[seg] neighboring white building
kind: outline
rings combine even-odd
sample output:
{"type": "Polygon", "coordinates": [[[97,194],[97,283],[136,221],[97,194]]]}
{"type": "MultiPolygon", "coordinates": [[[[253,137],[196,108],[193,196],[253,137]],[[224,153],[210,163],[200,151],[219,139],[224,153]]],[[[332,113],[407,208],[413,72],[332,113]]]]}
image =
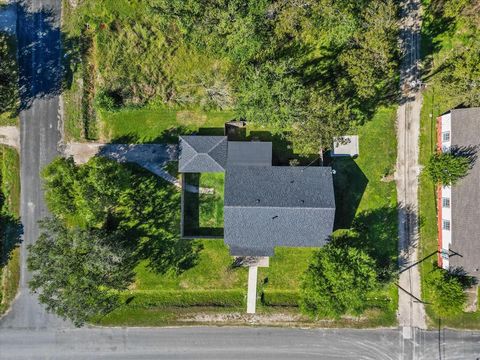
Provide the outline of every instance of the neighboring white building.
{"type": "MultiPolygon", "coordinates": [[[[439,186],[437,190],[438,230],[438,265],[445,269],[452,267],[461,267],[472,276],[480,277],[480,164],[475,163],[466,177],[462,179],[454,186],[439,186]]],[[[437,118],[437,150],[443,152],[457,151],[467,153],[474,156],[480,144],[480,108],[470,108],[466,109],[455,109],[437,118]]]]}

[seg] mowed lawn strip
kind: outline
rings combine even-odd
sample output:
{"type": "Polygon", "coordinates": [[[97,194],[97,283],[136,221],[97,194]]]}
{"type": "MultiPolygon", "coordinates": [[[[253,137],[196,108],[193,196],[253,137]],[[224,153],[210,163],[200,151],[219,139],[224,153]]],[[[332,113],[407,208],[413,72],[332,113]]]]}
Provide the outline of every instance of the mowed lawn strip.
{"type": "Polygon", "coordinates": [[[102,133],[101,138],[115,142],[123,142],[128,141],[134,143],[163,142],[176,143],[178,140],[178,135],[196,132],[213,135],[223,135],[224,131],[224,123],[235,118],[235,113],[226,111],[178,110],[166,108],[160,108],[156,109],[127,109],[114,112],[101,111],[99,115],[101,120],[102,133]]]}

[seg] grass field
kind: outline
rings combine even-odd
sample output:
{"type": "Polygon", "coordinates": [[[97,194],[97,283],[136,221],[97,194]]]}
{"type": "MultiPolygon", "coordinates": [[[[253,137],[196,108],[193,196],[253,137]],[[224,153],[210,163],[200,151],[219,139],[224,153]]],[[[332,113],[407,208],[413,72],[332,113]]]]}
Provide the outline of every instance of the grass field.
{"type": "Polygon", "coordinates": [[[20,272],[19,258],[20,254],[17,246],[19,239],[19,225],[17,221],[19,214],[20,188],[19,167],[19,158],[18,153],[14,149],[4,146],[0,146],[0,172],[1,190],[3,197],[1,206],[2,228],[5,235],[0,238],[1,243],[0,270],[0,314],[6,310],[15,296],[17,292],[19,282],[20,272]]]}
{"type": "Polygon", "coordinates": [[[184,228],[185,235],[194,236],[223,236],[224,179],[224,173],[204,173],[200,174],[185,174],[185,183],[204,189],[213,190],[213,193],[198,193],[184,192],[185,209],[184,228]]]}

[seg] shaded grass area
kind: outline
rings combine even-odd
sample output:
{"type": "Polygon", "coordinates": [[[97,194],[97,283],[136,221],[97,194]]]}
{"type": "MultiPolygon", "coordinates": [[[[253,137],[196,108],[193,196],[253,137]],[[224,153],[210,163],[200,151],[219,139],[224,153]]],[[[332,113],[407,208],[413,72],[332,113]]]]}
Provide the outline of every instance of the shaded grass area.
{"type": "Polygon", "coordinates": [[[191,185],[205,189],[213,190],[213,193],[194,193],[185,191],[184,196],[185,207],[184,230],[185,235],[190,236],[223,236],[223,223],[224,191],[224,173],[208,173],[194,174],[190,173],[185,175],[185,180],[186,184],[191,185]]]}
{"type": "MultiPolygon", "coordinates": [[[[428,282],[429,274],[433,271],[436,264],[437,256],[430,256],[431,254],[436,253],[438,244],[436,199],[435,186],[431,180],[425,173],[420,176],[419,189],[420,242],[420,259],[427,258],[421,264],[420,268],[422,284],[422,299],[428,303],[431,298],[431,290],[428,282]]],[[[435,150],[436,145],[435,124],[435,118],[447,110],[441,93],[436,93],[433,87],[427,90],[423,95],[424,99],[421,114],[420,151],[420,164],[424,166],[427,163],[430,156],[435,150]]],[[[480,329],[480,309],[473,313],[463,313],[453,317],[441,319],[441,326],[456,328],[475,329],[480,329]]],[[[439,320],[432,307],[427,305],[426,310],[428,317],[428,323],[430,327],[434,328],[438,327],[439,320]]]]}
{"type": "Polygon", "coordinates": [[[247,281],[247,270],[244,268],[236,268],[232,267],[233,261],[229,254],[229,252],[222,239],[214,240],[200,240],[196,241],[202,246],[197,265],[179,274],[173,273],[169,273],[161,275],[153,273],[147,268],[145,262],[139,265],[136,270],[137,276],[133,288],[137,290],[180,290],[184,289],[193,290],[216,289],[228,289],[245,288],[247,281]]]}
{"type": "Polygon", "coordinates": [[[7,310],[17,293],[20,275],[20,254],[18,246],[20,239],[20,225],[18,219],[19,213],[20,191],[19,156],[15,149],[4,146],[0,146],[0,175],[2,199],[1,210],[1,244],[0,248],[1,252],[0,265],[0,314],[7,310]]]}

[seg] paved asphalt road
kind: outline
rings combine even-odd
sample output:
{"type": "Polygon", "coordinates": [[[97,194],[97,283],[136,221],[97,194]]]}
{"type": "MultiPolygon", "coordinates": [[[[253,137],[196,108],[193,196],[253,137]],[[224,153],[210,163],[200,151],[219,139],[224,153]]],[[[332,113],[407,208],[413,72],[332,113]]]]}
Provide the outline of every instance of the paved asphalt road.
{"type": "Polygon", "coordinates": [[[0,359],[222,359],[425,359],[459,359],[476,360],[480,358],[480,333],[444,331],[440,332],[415,330],[411,340],[402,337],[402,330],[394,329],[360,330],[307,330],[303,329],[202,327],[198,328],[91,328],[75,329],[46,312],[33,295],[28,294],[27,283],[30,276],[25,267],[26,245],[34,242],[38,236],[37,221],[46,215],[39,175],[39,170],[56,155],[60,135],[58,130],[61,65],[59,18],[60,0],[30,0],[19,8],[18,20],[19,56],[22,91],[21,134],[21,183],[22,187],[21,212],[24,229],[24,241],[22,245],[22,272],[20,294],[9,313],[0,322],[0,359]]]}
{"type": "Polygon", "coordinates": [[[415,353],[403,356],[401,333],[395,329],[369,330],[318,330],[267,328],[187,328],[156,328],[73,329],[58,331],[0,330],[0,359],[174,359],[222,359],[273,359],[277,360],[316,359],[344,359],[348,360],[369,359],[388,360],[411,359],[434,360],[477,360],[480,356],[480,333],[442,331],[441,333],[417,331],[415,353]]]}
{"type": "Polygon", "coordinates": [[[47,214],[43,198],[42,186],[39,175],[40,170],[57,155],[57,146],[60,138],[59,127],[59,95],[62,75],[59,18],[61,0],[38,1],[33,0],[20,3],[18,8],[17,27],[21,101],[20,126],[21,160],[21,217],[24,228],[24,234],[21,246],[21,275],[19,295],[11,309],[0,323],[1,327],[16,327],[43,328],[49,326],[66,326],[63,322],[46,312],[34,296],[29,293],[27,286],[30,275],[26,269],[26,247],[37,239],[39,231],[38,221],[47,214]]]}

